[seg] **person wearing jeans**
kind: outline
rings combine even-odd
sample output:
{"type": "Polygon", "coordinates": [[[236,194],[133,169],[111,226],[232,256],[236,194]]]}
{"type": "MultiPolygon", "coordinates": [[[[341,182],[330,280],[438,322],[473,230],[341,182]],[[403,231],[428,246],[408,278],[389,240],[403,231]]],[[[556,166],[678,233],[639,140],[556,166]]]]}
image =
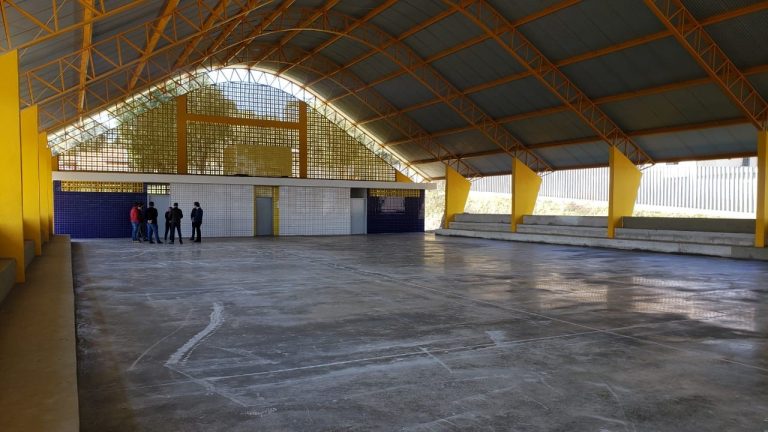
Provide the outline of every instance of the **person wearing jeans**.
{"type": "Polygon", "coordinates": [[[139,237],[139,231],[140,219],[139,214],[138,203],[134,203],[130,211],[130,221],[132,225],[132,242],[140,242],[139,237]]]}
{"type": "Polygon", "coordinates": [[[149,242],[153,244],[156,242],[153,239],[153,233],[157,243],[160,244],[164,243],[159,240],[158,223],[157,224],[158,215],[158,211],[154,206],[154,202],[149,201],[149,207],[145,213],[145,219],[146,219],[149,242]]]}

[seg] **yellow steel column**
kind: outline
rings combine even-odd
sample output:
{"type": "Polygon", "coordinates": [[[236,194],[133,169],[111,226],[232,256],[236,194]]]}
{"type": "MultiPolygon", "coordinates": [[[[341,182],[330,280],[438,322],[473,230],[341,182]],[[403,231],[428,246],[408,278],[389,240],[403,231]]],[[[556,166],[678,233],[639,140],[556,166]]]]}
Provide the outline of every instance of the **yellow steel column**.
{"type": "Polygon", "coordinates": [[[302,101],[299,105],[299,178],[308,178],[308,112],[307,114],[308,107],[306,103],[302,101]]]}
{"type": "Polygon", "coordinates": [[[46,153],[47,169],[47,181],[50,193],[48,195],[48,204],[47,208],[48,212],[49,230],[51,236],[55,235],[54,214],[55,210],[54,203],[54,197],[52,173],[54,171],[58,171],[58,156],[53,156],[50,150],[46,153]]]}
{"type": "Polygon", "coordinates": [[[273,189],[273,236],[279,236],[280,228],[280,217],[279,196],[280,196],[279,191],[279,187],[275,186],[273,189]]]}
{"type": "Polygon", "coordinates": [[[756,223],[755,246],[762,248],[766,246],[766,227],[768,227],[768,131],[763,130],[758,132],[758,157],[757,161],[758,165],[757,205],[756,214],[756,223]]]}
{"type": "Polygon", "coordinates": [[[623,217],[632,215],[642,175],[642,173],[617,147],[610,147],[609,161],[610,167],[609,194],[608,238],[615,238],[615,229],[620,226],[621,221],[623,217]]]}
{"type": "Polygon", "coordinates": [[[48,210],[49,196],[52,192],[52,185],[49,181],[48,166],[50,159],[50,152],[47,146],[47,133],[38,133],[38,165],[39,183],[40,187],[39,192],[39,202],[41,235],[43,242],[49,242],[51,233],[50,230],[50,224],[48,218],[49,214],[48,210]]]}
{"type": "Polygon", "coordinates": [[[0,185],[0,233],[0,257],[13,258],[16,262],[16,282],[24,282],[25,278],[24,257],[24,238],[21,157],[21,133],[20,129],[18,59],[16,50],[0,55],[0,185]]]}
{"type": "Polygon", "coordinates": [[[516,232],[517,225],[522,223],[524,215],[529,215],[533,213],[542,181],[542,178],[525,164],[515,157],[513,160],[512,181],[511,220],[510,228],[511,232],[516,232]]]}
{"type": "Polygon", "coordinates": [[[187,95],[181,95],[176,98],[177,106],[177,174],[188,174],[187,142],[187,95]]]}
{"type": "Polygon", "coordinates": [[[470,189],[471,183],[453,168],[446,166],[445,187],[445,211],[443,228],[449,228],[450,224],[454,219],[456,215],[464,212],[470,189]]]}
{"type": "Polygon", "coordinates": [[[42,252],[42,242],[40,228],[40,189],[38,143],[38,110],[36,104],[21,111],[21,135],[22,169],[23,213],[24,236],[26,240],[33,240],[36,256],[40,256],[42,252]]]}
{"type": "Polygon", "coordinates": [[[395,172],[396,178],[396,182],[408,183],[412,183],[412,180],[408,177],[400,172],[396,170],[395,172]]]}

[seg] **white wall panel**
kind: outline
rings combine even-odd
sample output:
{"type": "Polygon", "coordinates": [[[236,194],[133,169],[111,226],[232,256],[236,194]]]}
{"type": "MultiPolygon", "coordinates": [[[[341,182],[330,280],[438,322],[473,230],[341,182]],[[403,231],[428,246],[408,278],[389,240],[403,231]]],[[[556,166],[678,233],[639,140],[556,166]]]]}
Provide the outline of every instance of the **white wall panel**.
{"type": "Polygon", "coordinates": [[[291,187],[281,187],[279,199],[280,217],[280,235],[343,235],[350,234],[351,228],[350,206],[350,188],[291,187]]]}
{"type": "Polygon", "coordinates": [[[202,228],[202,237],[230,237],[253,236],[253,213],[254,209],[253,186],[245,185],[189,184],[171,183],[170,188],[171,203],[177,202],[184,213],[184,218],[182,222],[182,233],[186,239],[191,235],[191,220],[190,216],[194,201],[199,201],[204,211],[204,216],[202,228]]]}

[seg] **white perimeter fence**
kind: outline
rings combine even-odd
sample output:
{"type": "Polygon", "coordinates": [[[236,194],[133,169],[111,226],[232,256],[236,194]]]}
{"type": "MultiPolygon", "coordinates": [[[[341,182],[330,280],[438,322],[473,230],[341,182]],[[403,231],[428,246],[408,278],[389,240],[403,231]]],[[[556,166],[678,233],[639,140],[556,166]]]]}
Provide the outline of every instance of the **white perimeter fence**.
{"type": "MultiPolygon", "coordinates": [[[[644,205],[696,209],[712,211],[743,213],[754,213],[756,204],[757,178],[757,167],[665,165],[651,167],[644,170],[636,204],[644,205]]],[[[609,172],[608,168],[587,169],[558,171],[544,176],[539,196],[546,197],[600,201],[607,201],[609,172]]],[[[480,192],[511,193],[511,177],[507,175],[482,178],[473,182],[471,190],[480,192]]]]}

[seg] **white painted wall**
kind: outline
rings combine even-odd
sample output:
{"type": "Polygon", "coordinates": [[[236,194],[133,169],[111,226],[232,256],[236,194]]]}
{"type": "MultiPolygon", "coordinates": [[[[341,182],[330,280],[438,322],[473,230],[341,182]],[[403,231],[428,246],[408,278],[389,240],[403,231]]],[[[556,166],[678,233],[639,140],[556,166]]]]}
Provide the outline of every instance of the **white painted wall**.
{"type": "Polygon", "coordinates": [[[349,188],[294,187],[281,187],[279,199],[280,221],[280,235],[345,235],[351,233],[351,205],[349,188]]]}
{"type": "Polygon", "coordinates": [[[178,183],[170,183],[170,203],[177,202],[184,213],[184,218],[182,222],[182,233],[185,238],[191,237],[191,220],[190,216],[194,201],[199,201],[204,211],[204,216],[202,228],[202,237],[248,237],[253,236],[253,211],[254,207],[253,186],[247,185],[188,184],[178,183]]]}

